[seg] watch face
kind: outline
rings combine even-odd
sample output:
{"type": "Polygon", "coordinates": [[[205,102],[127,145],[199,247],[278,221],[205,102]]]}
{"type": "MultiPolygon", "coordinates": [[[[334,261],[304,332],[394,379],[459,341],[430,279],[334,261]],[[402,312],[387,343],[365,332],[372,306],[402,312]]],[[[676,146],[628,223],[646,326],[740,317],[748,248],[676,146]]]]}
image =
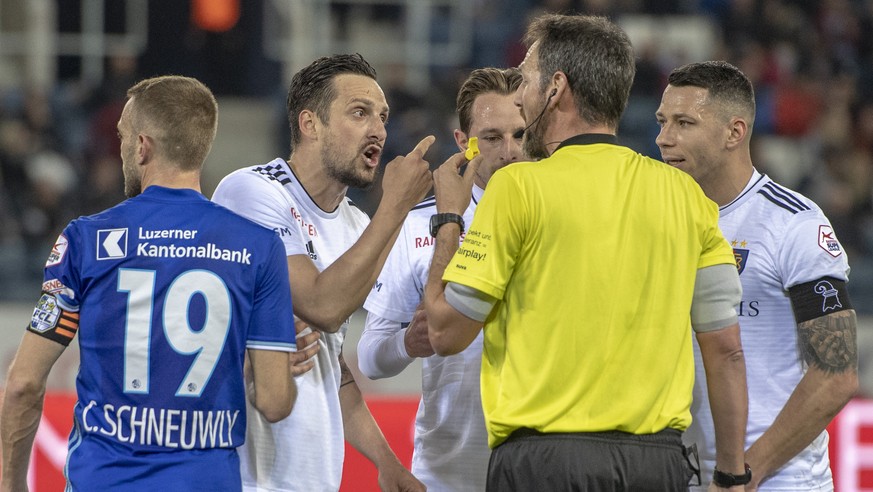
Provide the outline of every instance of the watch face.
{"type": "Polygon", "coordinates": [[[435,237],[437,234],[439,226],[438,221],[438,215],[436,214],[431,216],[430,221],[430,233],[432,237],[435,237]]]}

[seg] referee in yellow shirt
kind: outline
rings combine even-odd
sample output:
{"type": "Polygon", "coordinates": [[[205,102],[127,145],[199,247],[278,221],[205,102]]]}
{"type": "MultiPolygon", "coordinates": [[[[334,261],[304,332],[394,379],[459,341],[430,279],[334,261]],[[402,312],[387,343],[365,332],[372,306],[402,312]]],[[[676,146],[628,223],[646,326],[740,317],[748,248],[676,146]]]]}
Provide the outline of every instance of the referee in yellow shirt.
{"type": "Polygon", "coordinates": [[[615,134],[635,73],[633,50],[625,33],[603,17],[545,15],[534,20],[527,31],[528,54],[520,67],[524,79],[515,97],[528,126],[522,142],[528,155],[542,160],[511,164],[494,174],[467,231],[458,217],[466,208],[477,160],[471,162],[464,176],[458,175],[464,156],[452,156],[434,175],[438,213],[431,219],[436,245],[425,297],[430,340],[438,355],[461,352],[484,327],[481,396],[492,453],[488,475],[488,490],[685,490],[692,470],[680,437],[689,424],[694,370],[691,335],[697,336],[706,365],[717,445],[716,488],[740,490],[750,474],[743,462],[743,443],[747,412],[745,369],[735,308],[741,296],[733,252],[718,229],[718,210],[692,179],[680,171],[618,145],[615,134]],[[458,233],[466,233],[459,249],[458,233]]]}

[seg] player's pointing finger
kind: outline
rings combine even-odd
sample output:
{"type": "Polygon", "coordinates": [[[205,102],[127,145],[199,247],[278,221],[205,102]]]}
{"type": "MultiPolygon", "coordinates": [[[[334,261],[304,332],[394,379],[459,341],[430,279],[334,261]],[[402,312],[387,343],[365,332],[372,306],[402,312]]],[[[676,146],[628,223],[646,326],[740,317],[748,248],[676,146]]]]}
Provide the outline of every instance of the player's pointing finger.
{"type": "Polygon", "coordinates": [[[415,147],[407,156],[411,156],[417,152],[418,152],[419,157],[423,157],[435,141],[435,137],[433,135],[429,135],[421,140],[415,147]]]}

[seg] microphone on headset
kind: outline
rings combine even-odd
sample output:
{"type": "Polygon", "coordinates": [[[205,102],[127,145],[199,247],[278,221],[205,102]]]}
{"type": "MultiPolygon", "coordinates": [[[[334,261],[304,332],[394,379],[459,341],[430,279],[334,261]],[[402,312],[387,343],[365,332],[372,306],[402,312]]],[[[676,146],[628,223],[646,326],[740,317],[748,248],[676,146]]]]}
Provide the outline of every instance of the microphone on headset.
{"type": "Polygon", "coordinates": [[[557,93],[557,89],[553,89],[548,97],[546,102],[542,110],[536,118],[528,125],[523,129],[516,131],[513,135],[514,139],[518,139],[522,138],[529,128],[537,124],[544,114],[552,97],[554,97],[557,93]]]}

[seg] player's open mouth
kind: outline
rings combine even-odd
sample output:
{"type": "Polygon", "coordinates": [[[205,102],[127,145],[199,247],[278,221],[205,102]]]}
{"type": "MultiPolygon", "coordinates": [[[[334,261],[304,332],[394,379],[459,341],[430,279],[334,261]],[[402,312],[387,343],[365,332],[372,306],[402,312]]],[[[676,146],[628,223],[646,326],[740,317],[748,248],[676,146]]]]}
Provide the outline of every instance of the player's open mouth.
{"type": "Polygon", "coordinates": [[[665,157],[664,162],[674,167],[680,167],[682,163],[686,161],[683,159],[670,158],[666,158],[665,157]]]}
{"type": "Polygon", "coordinates": [[[378,166],[382,150],[378,145],[370,145],[364,149],[363,155],[366,161],[369,166],[374,167],[378,166]]]}

